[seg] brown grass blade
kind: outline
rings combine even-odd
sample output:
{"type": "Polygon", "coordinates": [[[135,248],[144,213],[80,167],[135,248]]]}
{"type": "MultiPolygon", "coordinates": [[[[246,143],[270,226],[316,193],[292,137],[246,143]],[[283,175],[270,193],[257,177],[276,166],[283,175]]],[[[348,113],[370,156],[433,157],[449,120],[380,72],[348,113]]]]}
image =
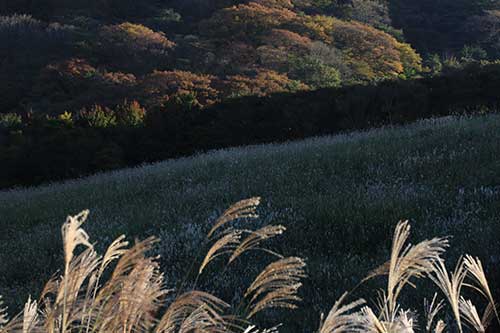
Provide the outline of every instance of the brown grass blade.
{"type": "Polygon", "coordinates": [[[23,315],[23,325],[22,332],[25,333],[29,333],[33,332],[37,329],[38,323],[38,306],[36,301],[32,301],[30,296],[29,298],[25,305],[23,315]]]}
{"type": "Polygon", "coordinates": [[[433,263],[439,260],[448,245],[447,239],[443,238],[437,238],[423,241],[415,245],[406,244],[410,233],[410,226],[408,221],[402,221],[397,224],[394,234],[390,260],[370,273],[363,281],[382,275],[388,275],[387,292],[387,320],[391,321],[395,318],[397,311],[397,300],[404,286],[408,284],[414,286],[410,279],[415,278],[421,278],[427,273],[433,270],[433,263]]]}
{"type": "Polygon", "coordinates": [[[241,243],[235,250],[229,260],[229,264],[235,260],[244,253],[250,250],[257,248],[261,242],[282,234],[286,231],[285,227],[281,225],[275,226],[266,226],[256,231],[252,231],[246,230],[251,234],[241,242],[241,243]]]}
{"type": "Polygon", "coordinates": [[[65,224],[63,224],[61,231],[62,233],[64,250],[65,260],[66,265],[69,265],[74,254],[75,248],[79,245],[83,245],[89,248],[93,248],[89,241],[89,237],[87,233],[80,227],[86,220],[89,214],[89,210],[85,210],[73,217],[69,215],[65,224]]]}
{"type": "Polygon", "coordinates": [[[129,272],[131,272],[146,256],[146,252],[152,249],[152,248],[159,240],[155,237],[150,237],[142,241],[138,242],[131,248],[125,251],[119,259],[109,280],[106,284],[101,290],[101,296],[109,294],[107,293],[112,293],[112,290],[121,285],[121,280],[127,277],[129,272]]]}
{"type": "Polygon", "coordinates": [[[154,258],[147,258],[146,253],[157,240],[152,237],[138,243],[124,253],[118,261],[110,278],[99,291],[95,297],[92,322],[92,327],[99,332],[117,331],[124,332],[145,332],[149,330],[155,321],[155,314],[162,304],[163,297],[169,292],[163,288],[163,274],[160,273],[158,264],[154,258]]]}
{"type": "Polygon", "coordinates": [[[415,331],[415,327],[417,326],[414,318],[409,310],[405,311],[401,310],[399,313],[397,320],[395,332],[408,333],[414,333],[415,331]]]}
{"type": "Polygon", "coordinates": [[[256,210],[260,203],[260,196],[240,201],[233,205],[223,213],[221,217],[217,220],[215,224],[209,232],[207,237],[209,238],[220,228],[224,225],[228,223],[237,219],[246,218],[257,218],[256,210]]]}
{"type": "MultiPolygon", "coordinates": [[[[69,315],[75,315],[76,309],[73,307],[77,298],[77,290],[70,289],[75,287],[80,278],[74,274],[79,274],[74,271],[70,272],[70,269],[77,267],[73,261],[74,251],[80,245],[87,247],[86,256],[93,252],[93,248],[89,241],[89,236],[81,227],[88,217],[89,211],[86,210],[73,217],[69,215],[61,230],[62,234],[65,260],[65,268],[61,286],[56,300],[56,304],[62,303],[62,323],[61,323],[63,331],[68,327],[69,315]],[[70,285],[71,282],[75,285],[70,285]]],[[[79,271],[86,270],[82,266],[79,271]]],[[[79,257],[82,259],[84,254],[79,257]]]]}
{"type": "Polygon", "coordinates": [[[209,327],[217,329],[227,327],[226,323],[222,315],[223,310],[229,307],[229,305],[211,294],[199,291],[190,291],[176,298],[168,308],[156,327],[154,333],[171,333],[175,332],[181,327],[188,327],[193,324],[193,319],[202,316],[204,324],[208,323],[209,327]]]}
{"type": "Polygon", "coordinates": [[[459,302],[459,306],[460,312],[466,324],[467,324],[478,333],[485,333],[485,328],[475,306],[470,300],[465,300],[462,296],[459,302]]]}
{"type": "Polygon", "coordinates": [[[148,332],[155,321],[155,316],[162,303],[163,297],[168,292],[163,289],[163,275],[159,271],[158,264],[149,258],[140,262],[132,271],[124,282],[120,302],[120,310],[117,314],[118,317],[122,317],[124,331],[129,332],[148,332]]]}
{"type": "Polygon", "coordinates": [[[330,311],[328,315],[324,321],[320,326],[319,333],[344,333],[351,332],[358,327],[358,323],[356,322],[356,318],[359,314],[353,314],[349,312],[360,306],[365,304],[365,300],[361,299],[345,305],[342,304],[349,293],[344,293],[336,302],[330,311]]]}
{"type": "Polygon", "coordinates": [[[443,333],[446,328],[446,324],[443,322],[445,321],[439,320],[436,325],[434,331],[434,333],[443,333]]]}
{"type": "Polygon", "coordinates": [[[364,306],[355,318],[356,322],[356,327],[353,331],[357,333],[392,333],[387,328],[385,324],[379,320],[379,319],[375,314],[372,309],[367,306],[364,306]]]}
{"type": "Polygon", "coordinates": [[[62,281],[59,285],[60,287],[57,294],[56,301],[56,305],[62,305],[65,301],[67,307],[73,306],[78,299],[79,293],[82,289],[84,283],[97,268],[100,262],[99,258],[95,251],[91,248],[89,248],[73,259],[70,263],[66,274],[63,276],[62,281]]]}
{"type": "Polygon", "coordinates": [[[8,314],[7,312],[8,308],[4,306],[4,304],[2,296],[0,296],[0,328],[3,328],[9,321],[8,314]]]}
{"type": "Polygon", "coordinates": [[[452,310],[456,322],[460,332],[464,332],[463,331],[460,313],[460,299],[461,291],[465,277],[466,277],[467,271],[464,266],[464,262],[460,259],[456,266],[454,272],[449,275],[446,267],[444,261],[441,259],[435,262],[433,273],[429,275],[429,278],[441,289],[448,301],[452,310]]]}
{"type": "Polygon", "coordinates": [[[497,310],[495,305],[489,304],[488,304],[485,310],[481,319],[481,321],[486,330],[488,328],[496,315],[495,316],[495,311],[497,310]]]}
{"type": "Polygon", "coordinates": [[[214,244],[209,250],[206,255],[199,269],[199,274],[201,274],[208,264],[217,257],[225,253],[229,253],[236,248],[240,242],[242,232],[239,230],[231,230],[224,235],[218,240],[214,244]]]}
{"type": "Polygon", "coordinates": [[[477,286],[466,285],[472,287],[477,290],[486,297],[491,306],[491,308],[500,325],[500,318],[497,310],[495,305],[496,303],[492,295],[492,293],[481,262],[479,258],[475,258],[467,254],[464,259],[464,264],[467,271],[469,278],[470,276],[476,285],[477,286]]]}
{"type": "Polygon", "coordinates": [[[301,258],[293,257],[289,257],[274,262],[267,266],[257,277],[245,293],[245,297],[249,299],[249,307],[250,311],[247,318],[251,318],[256,314],[264,309],[278,307],[295,308],[295,303],[301,299],[297,296],[297,292],[301,285],[300,280],[306,276],[304,271],[305,263],[301,258]]]}
{"type": "Polygon", "coordinates": [[[426,331],[427,333],[431,333],[434,320],[439,312],[442,310],[444,301],[442,300],[441,299],[438,303],[437,300],[437,294],[434,294],[433,298],[431,302],[432,303],[428,303],[427,299],[424,300],[424,308],[426,320],[426,331]]]}
{"type": "Polygon", "coordinates": [[[207,310],[206,306],[201,306],[192,312],[182,323],[178,331],[180,333],[189,333],[194,332],[205,333],[230,333],[229,329],[221,324],[217,319],[212,316],[209,310],[207,310]]]}
{"type": "Polygon", "coordinates": [[[116,239],[107,249],[105,254],[102,259],[101,264],[99,275],[101,275],[104,271],[109,265],[109,264],[118,259],[122,257],[129,250],[126,248],[129,244],[129,242],[124,240],[126,236],[122,235],[116,239]]]}
{"type": "Polygon", "coordinates": [[[414,333],[416,325],[410,311],[399,311],[394,320],[390,322],[382,320],[377,316],[375,314],[371,308],[364,306],[354,319],[357,325],[353,325],[353,329],[348,332],[365,333],[414,333]]]}

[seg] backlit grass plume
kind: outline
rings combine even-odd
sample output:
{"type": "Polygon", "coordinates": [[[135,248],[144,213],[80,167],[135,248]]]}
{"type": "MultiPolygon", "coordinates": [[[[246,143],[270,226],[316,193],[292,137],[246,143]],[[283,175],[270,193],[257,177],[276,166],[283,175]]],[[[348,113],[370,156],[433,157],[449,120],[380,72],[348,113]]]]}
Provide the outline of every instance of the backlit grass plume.
{"type": "Polygon", "coordinates": [[[454,323],[459,333],[466,331],[463,324],[469,328],[468,332],[481,333],[486,332],[492,320],[498,313],[483,269],[479,259],[468,256],[460,260],[453,272],[448,273],[443,256],[449,241],[445,238],[436,238],[413,245],[407,243],[410,233],[410,226],[408,221],[398,223],[394,234],[390,260],[370,273],[361,283],[379,276],[387,276],[387,289],[379,291],[377,300],[374,307],[366,305],[364,300],[358,300],[351,303],[347,302],[348,293],[343,294],[341,298],[336,302],[326,319],[321,321],[319,333],[342,333],[346,332],[367,333],[413,333],[418,331],[430,333],[442,333],[447,332],[448,326],[443,319],[437,319],[444,309],[444,301],[439,301],[436,293],[432,299],[431,303],[425,301],[425,313],[426,321],[425,325],[418,325],[416,311],[412,309],[405,310],[399,302],[399,297],[405,286],[409,285],[416,288],[414,280],[428,278],[441,290],[444,296],[448,301],[454,323]],[[482,316],[474,303],[470,300],[465,298],[462,293],[463,287],[469,287],[485,297],[487,304],[482,316]]]}
{"type": "MultiPolygon", "coordinates": [[[[297,293],[301,278],[305,277],[304,269],[305,263],[299,258],[281,259],[267,266],[247,292],[249,308],[247,314],[239,318],[231,306],[214,295],[200,290],[179,290],[175,293],[165,288],[164,276],[158,264],[158,258],[148,255],[158,241],[153,237],[138,242],[130,248],[124,236],[117,238],[101,256],[95,250],[82,226],[90,213],[86,211],[68,219],[62,228],[64,251],[64,274],[52,279],[46,284],[39,301],[28,299],[22,313],[8,320],[5,308],[0,305],[0,333],[17,332],[28,333],[43,332],[58,333],[81,332],[107,333],[111,332],[130,333],[152,332],[157,333],[206,333],[258,331],[247,319],[266,309],[280,307],[293,308],[299,299],[297,293]]],[[[231,222],[237,219],[256,217],[255,211],[261,199],[255,198],[239,202],[228,210],[216,222],[209,234],[209,238],[217,233],[221,234],[209,250],[199,269],[199,273],[216,258],[225,254],[233,261],[246,251],[255,247],[263,240],[284,232],[284,227],[268,227],[254,231],[247,229],[240,231],[230,226],[231,222]],[[242,243],[240,236],[244,232],[251,235],[242,243]]]]}
{"type": "Polygon", "coordinates": [[[448,243],[446,239],[438,238],[421,242],[415,245],[407,244],[407,241],[410,234],[410,226],[408,221],[398,223],[394,235],[390,261],[373,271],[366,279],[381,275],[387,275],[387,290],[384,292],[382,302],[380,305],[383,312],[383,318],[390,322],[394,321],[398,311],[398,298],[404,287],[408,284],[414,286],[412,282],[412,278],[420,278],[433,269],[433,263],[440,259],[441,254],[444,253],[448,243]]]}
{"type": "MultiPolygon", "coordinates": [[[[64,252],[64,271],[46,284],[38,300],[28,299],[21,313],[9,320],[0,297],[0,333],[71,333],[226,333],[278,333],[280,325],[267,329],[261,329],[252,322],[257,314],[276,308],[295,309],[301,300],[298,292],[306,276],[304,260],[298,257],[286,257],[264,246],[265,241],[282,234],[286,228],[282,226],[265,226],[253,231],[250,221],[257,216],[256,211],[260,198],[254,198],[241,201],[224,212],[207,235],[208,250],[193,271],[197,282],[208,266],[224,257],[225,266],[212,269],[217,273],[226,274],[230,264],[242,258],[247,251],[257,250],[270,255],[276,260],[268,264],[246,289],[237,308],[213,294],[193,287],[184,290],[184,280],[176,291],[166,289],[164,275],[156,257],[149,255],[159,240],[153,236],[129,246],[124,236],[118,237],[101,256],[96,251],[82,227],[88,216],[88,210],[68,219],[62,228],[64,252]],[[242,223],[232,223],[243,218],[242,223]]],[[[318,333],[413,333],[417,332],[436,333],[487,333],[496,319],[500,323],[496,303],[480,259],[468,255],[461,257],[452,272],[448,271],[444,256],[449,243],[447,238],[435,238],[414,244],[409,244],[410,226],[408,221],[397,223],[388,261],[368,274],[358,287],[369,280],[383,276],[388,280],[375,296],[348,300],[352,292],[345,292],[335,303],[326,317],[321,316],[318,333]],[[441,291],[442,297],[435,293],[430,302],[425,300],[423,317],[413,308],[415,301],[408,307],[400,297],[407,286],[418,288],[417,282],[426,279],[441,291]]]]}
{"type": "Polygon", "coordinates": [[[247,318],[250,318],[262,310],[273,307],[296,308],[295,302],[300,301],[300,299],[297,295],[297,291],[301,286],[301,279],[305,277],[304,269],[305,264],[302,259],[294,257],[281,259],[268,265],[260,274],[246,291],[245,296],[250,298],[250,302],[248,307],[250,311],[247,318]]]}

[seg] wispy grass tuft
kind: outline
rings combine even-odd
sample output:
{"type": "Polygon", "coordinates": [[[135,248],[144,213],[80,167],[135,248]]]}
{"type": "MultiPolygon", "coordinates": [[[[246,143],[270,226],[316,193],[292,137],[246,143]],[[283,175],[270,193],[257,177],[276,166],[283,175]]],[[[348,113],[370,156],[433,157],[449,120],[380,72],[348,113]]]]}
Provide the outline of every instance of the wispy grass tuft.
{"type": "MultiPolygon", "coordinates": [[[[197,280],[217,258],[226,256],[225,266],[215,269],[216,273],[227,274],[229,265],[249,250],[262,250],[276,260],[263,268],[243,294],[243,299],[237,306],[223,300],[216,295],[196,288],[196,282],[189,288],[184,290],[185,282],[176,290],[167,290],[164,272],[160,267],[158,256],[149,255],[159,241],[156,237],[149,237],[130,246],[123,236],[118,237],[107,249],[102,256],[97,253],[88,235],[82,227],[88,216],[88,210],[67,219],[62,228],[64,251],[64,272],[48,282],[38,300],[28,299],[21,313],[9,320],[5,308],[0,305],[0,333],[36,333],[40,332],[61,333],[103,333],[107,332],[136,333],[277,333],[281,326],[277,325],[269,329],[262,329],[256,326],[255,318],[271,309],[296,309],[302,300],[298,293],[306,276],[304,259],[297,257],[287,257],[261,246],[264,241],[282,234],[286,230],[282,225],[261,227],[256,230],[250,228],[249,218],[254,218],[260,199],[255,198],[239,202],[224,213],[207,235],[209,247],[195,275],[197,280]],[[235,220],[244,219],[245,229],[239,229],[235,220]]],[[[448,238],[436,238],[422,241],[414,245],[408,242],[411,228],[408,221],[401,221],[395,228],[389,261],[370,272],[358,287],[368,281],[382,276],[387,278],[386,288],[378,291],[374,301],[368,297],[347,301],[353,291],[344,293],[335,303],[325,318],[321,316],[318,333],[414,333],[418,331],[430,333],[458,332],[486,333],[499,313],[480,259],[467,255],[460,258],[453,272],[449,272],[445,263],[444,254],[449,245],[448,238]],[[431,280],[448,302],[449,308],[434,294],[431,301],[424,300],[424,320],[420,324],[417,310],[401,302],[401,295],[407,286],[419,288],[417,281],[431,280]],[[463,293],[465,289],[482,297],[463,293]]]]}
{"type": "MultiPolygon", "coordinates": [[[[6,309],[2,308],[0,315],[0,333],[19,332],[25,333],[46,332],[68,333],[73,332],[110,332],[133,333],[145,332],[164,333],[188,333],[257,332],[256,326],[252,326],[249,318],[269,308],[295,308],[299,299],[297,295],[301,279],[305,277],[303,260],[295,257],[282,259],[268,265],[249,288],[246,294],[249,307],[247,315],[240,318],[230,304],[207,292],[194,289],[175,293],[165,288],[164,276],[158,263],[158,257],[147,256],[158,241],[154,236],[143,240],[130,247],[124,236],[118,237],[108,248],[103,256],[98,255],[82,227],[88,216],[88,210],[73,217],[69,216],[62,228],[64,251],[64,274],[52,279],[46,284],[39,301],[28,299],[22,312],[11,320],[7,319],[6,309]]],[[[233,261],[244,252],[255,247],[263,240],[282,233],[285,229],[280,226],[265,227],[256,231],[245,229],[251,236],[241,243],[240,236],[244,232],[227,225],[238,219],[255,217],[259,198],[254,198],[237,203],[225,212],[209,233],[209,237],[220,231],[221,236],[209,250],[199,269],[199,275],[217,257],[229,253],[233,261]],[[230,248],[237,251],[225,251],[230,248]]]]}
{"type": "Polygon", "coordinates": [[[437,317],[444,311],[444,301],[437,301],[438,294],[434,294],[431,302],[424,301],[426,324],[418,326],[416,310],[410,309],[404,309],[398,298],[406,285],[418,288],[412,280],[429,278],[441,290],[448,301],[455,324],[460,332],[464,332],[464,322],[471,332],[482,333],[486,332],[497,312],[493,298],[489,289],[488,282],[480,261],[470,256],[460,259],[454,271],[449,274],[442,256],[449,245],[447,238],[436,238],[413,245],[407,243],[410,233],[410,226],[408,221],[399,222],[394,233],[390,260],[370,273],[362,282],[363,283],[378,276],[387,276],[387,290],[379,290],[375,308],[367,305],[363,299],[341,306],[346,300],[349,293],[345,293],[335,304],[326,320],[320,326],[319,333],[341,333],[345,332],[374,333],[413,333],[419,330],[429,333],[444,333],[447,327],[444,320],[439,318],[434,326],[437,317]],[[482,316],[478,313],[477,306],[470,300],[466,300],[462,294],[462,288],[468,286],[487,298],[488,303],[482,316]],[[467,276],[471,279],[475,286],[467,282],[467,276]]]}

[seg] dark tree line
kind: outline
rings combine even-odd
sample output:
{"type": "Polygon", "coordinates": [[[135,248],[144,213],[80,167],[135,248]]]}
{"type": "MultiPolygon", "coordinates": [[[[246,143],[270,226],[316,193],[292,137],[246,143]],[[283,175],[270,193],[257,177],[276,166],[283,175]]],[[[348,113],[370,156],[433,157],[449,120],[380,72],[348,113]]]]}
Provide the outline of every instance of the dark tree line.
{"type": "Polygon", "coordinates": [[[216,148],[290,140],[325,134],[329,134],[390,124],[400,124],[431,117],[458,114],[475,114],[496,111],[500,102],[500,64],[491,64],[484,66],[473,64],[462,70],[438,77],[414,80],[387,81],[376,85],[362,85],[305,92],[277,94],[265,97],[247,96],[204,108],[192,104],[192,100],[187,96],[171,100],[162,106],[146,110],[136,102],[128,102],[118,105],[113,109],[97,106],[71,114],[67,113],[54,117],[30,115],[23,117],[13,114],[3,114],[0,119],[0,186],[31,185],[44,182],[79,177],[97,172],[187,155],[216,148]]]}

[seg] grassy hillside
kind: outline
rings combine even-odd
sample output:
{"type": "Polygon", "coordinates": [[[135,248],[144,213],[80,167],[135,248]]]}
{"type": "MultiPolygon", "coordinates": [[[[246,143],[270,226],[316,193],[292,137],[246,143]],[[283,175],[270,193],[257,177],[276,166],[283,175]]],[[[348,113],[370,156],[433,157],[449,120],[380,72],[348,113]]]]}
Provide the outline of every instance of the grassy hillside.
{"type": "MultiPolygon", "coordinates": [[[[303,293],[305,303],[299,316],[280,317],[286,324],[286,332],[300,332],[315,326],[321,311],[327,311],[342,291],[353,287],[368,271],[387,259],[393,228],[400,219],[411,219],[416,240],[439,235],[452,235],[452,246],[447,258],[453,261],[459,254],[469,253],[482,259],[498,296],[500,286],[500,158],[500,115],[490,115],[476,118],[448,118],[424,121],[407,127],[378,129],[367,132],[313,139],[285,144],[259,146],[212,152],[208,154],[95,176],[86,179],[36,188],[0,192],[0,292],[12,307],[20,306],[13,299],[24,300],[28,293],[38,292],[43,282],[62,264],[60,226],[66,216],[86,208],[91,210],[90,221],[86,228],[93,240],[104,246],[121,233],[140,238],[153,234],[163,238],[158,250],[162,257],[162,267],[167,267],[166,280],[172,282],[183,273],[196,255],[205,253],[199,246],[211,223],[226,206],[240,199],[258,195],[263,197],[261,224],[271,221],[284,224],[289,230],[276,246],[286,255],[300,255],[307,259],[310,279],[305,282],[303,293]]],[[[219,276],[207,281],[199,281],[223,294],[226,287],[252,278],[252,268],[236,265],[238,281],[219,276]]],[[[409,305],[421,309],[422,301],[416,297],[409,305]]]]}

